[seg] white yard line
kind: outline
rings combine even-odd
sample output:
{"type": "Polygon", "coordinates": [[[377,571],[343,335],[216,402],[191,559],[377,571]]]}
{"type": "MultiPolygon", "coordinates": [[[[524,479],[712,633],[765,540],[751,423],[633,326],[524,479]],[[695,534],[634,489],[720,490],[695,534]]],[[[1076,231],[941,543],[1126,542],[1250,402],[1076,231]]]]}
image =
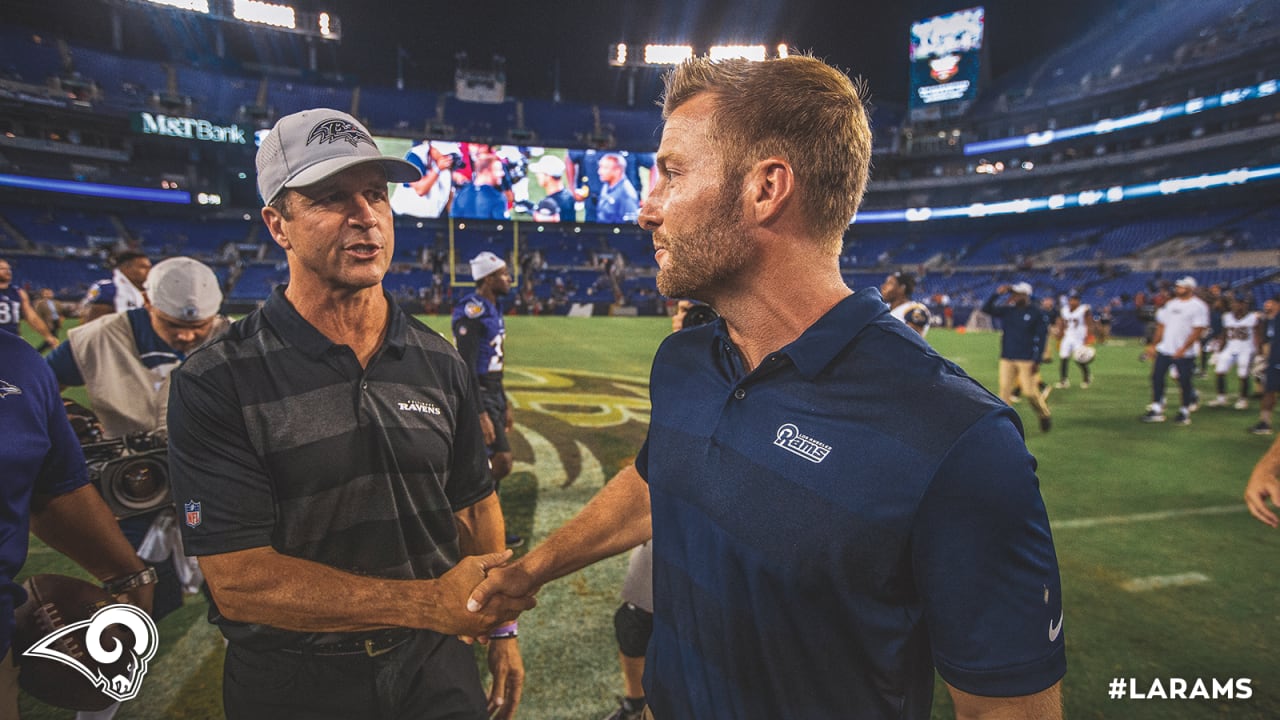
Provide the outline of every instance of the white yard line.
{"type": "Polygon", "coordinates": [[[1232,514],[1246,512],[1246,506],[1241,502],[1237,504],[1183,509],[1124,515],[1117,515],[1088,518],[1077,518],[1049,522],[1053,530],[1085,528],[1107,525],[1120,525],[1163,520],[1189,516],[1232,514]]]}
{"type": "Polygon", "coordinates": [[[1199,572],[1188,572],[1172,575],[1152,576],[1132,579],[1121,583],[1120,587],[1129,592],[1142,592],[1173,587],[1178,587],[1208,582],[1211,578],[1199,572]]]}

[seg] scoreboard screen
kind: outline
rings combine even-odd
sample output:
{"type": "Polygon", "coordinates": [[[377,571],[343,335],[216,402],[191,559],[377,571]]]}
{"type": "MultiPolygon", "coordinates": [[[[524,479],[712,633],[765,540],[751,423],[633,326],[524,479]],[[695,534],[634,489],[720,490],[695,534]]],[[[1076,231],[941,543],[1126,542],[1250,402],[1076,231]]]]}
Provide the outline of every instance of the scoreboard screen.
{"type": "Polygon", "coordinates": [[[976,97],[980,72],[980,58],[984,33],[984,7],[975,7],[919,21],[911,25],[910,52],[911,80],[909,107],[913,115],[938,115],[942,105],[966,106],[976,97]],[[930,112],[936,105],[938,111],[930,112]]]}

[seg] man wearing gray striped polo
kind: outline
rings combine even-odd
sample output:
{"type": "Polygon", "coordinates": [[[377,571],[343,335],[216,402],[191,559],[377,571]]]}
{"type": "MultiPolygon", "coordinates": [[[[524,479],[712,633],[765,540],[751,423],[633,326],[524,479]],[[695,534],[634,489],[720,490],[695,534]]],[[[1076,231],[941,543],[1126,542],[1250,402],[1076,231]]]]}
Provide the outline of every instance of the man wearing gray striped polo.
{"type": "Polygon", "coordinates": [[[479,618],[464,611],[466,596],[489,569],[506,561],[503,519],[488,468],[477,410],[475,380],[450,343],[396,307],[381,286],[395,247],[386,183],[416,181],[419,170],[397,158],[384,157],[359,121],[338,111],[317,108],[281,118],[256,155],[263,222],[287,255],[291,281],[214,343],[193,354],[172,380],[169,420],[173,484],[188,552],[199,557],[214,599],[209,615],[229,641],[224,677],[224,704],[228,718],[323,717],[510,718],[519,702],[524,672],[511,620],[533,603],[507,599],[479,618]],[[487,638],[493,685],[486,699],[470,649],[456,637],[487,638]]]}

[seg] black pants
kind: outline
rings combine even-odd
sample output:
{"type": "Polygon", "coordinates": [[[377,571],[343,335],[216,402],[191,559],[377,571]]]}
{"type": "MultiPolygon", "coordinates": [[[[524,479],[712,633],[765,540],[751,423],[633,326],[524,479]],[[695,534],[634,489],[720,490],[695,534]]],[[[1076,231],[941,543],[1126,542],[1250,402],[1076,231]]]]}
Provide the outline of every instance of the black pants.
{"type": "Polygon", "coordinates": [[[1181,392],[1181,407],[1187,407],[1195,401],[1196,395],[1193,385],[1195,366],[1195,357],[1186,357],[1175,359],[1171,355],[1157,354],[1153,364],[1152,380],[1153,402],[1163,403],[1165,392],[1165,379],[1170,367],[1176,367],[1178,371],[1178,382],[1181,392]]]}
{"type": "Polygon", "coordinates": [[[455,638],[423,631],[415,633],[411,640],[375,658],[362,654],[335,656],[296,653],[282,650],[266,651],[248,650],[234,643],[228,645],[223,680],[224,709],[228,720],[276,720],[282,718],[347,720],[351,719],[486,720],[486,698],[481,687],[479,674],[471,648],[455,638]]]}

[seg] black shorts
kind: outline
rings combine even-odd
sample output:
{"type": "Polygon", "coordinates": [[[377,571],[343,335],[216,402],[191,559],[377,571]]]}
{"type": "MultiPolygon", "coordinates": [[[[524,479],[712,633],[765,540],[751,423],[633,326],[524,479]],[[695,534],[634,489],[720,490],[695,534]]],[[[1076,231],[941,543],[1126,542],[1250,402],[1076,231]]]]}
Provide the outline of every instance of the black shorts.
{"type": "Polygon", "coordinates": [[[491,419],[495,433],[495,441],[487,446],[488,454],[492,455],[511,451],[505,428],[507,404],[505,393],[499,382],[496,387],[481,385],[480,390],[480,396],[483,410],[491,419]]]}
{"type": "Polygon", "coordinates": [[[1265,372],[1264,387],[1264,392],[1275,392],[1280,391],[1280,369],[1273,365],[1267,368],[1265,372]]]}

